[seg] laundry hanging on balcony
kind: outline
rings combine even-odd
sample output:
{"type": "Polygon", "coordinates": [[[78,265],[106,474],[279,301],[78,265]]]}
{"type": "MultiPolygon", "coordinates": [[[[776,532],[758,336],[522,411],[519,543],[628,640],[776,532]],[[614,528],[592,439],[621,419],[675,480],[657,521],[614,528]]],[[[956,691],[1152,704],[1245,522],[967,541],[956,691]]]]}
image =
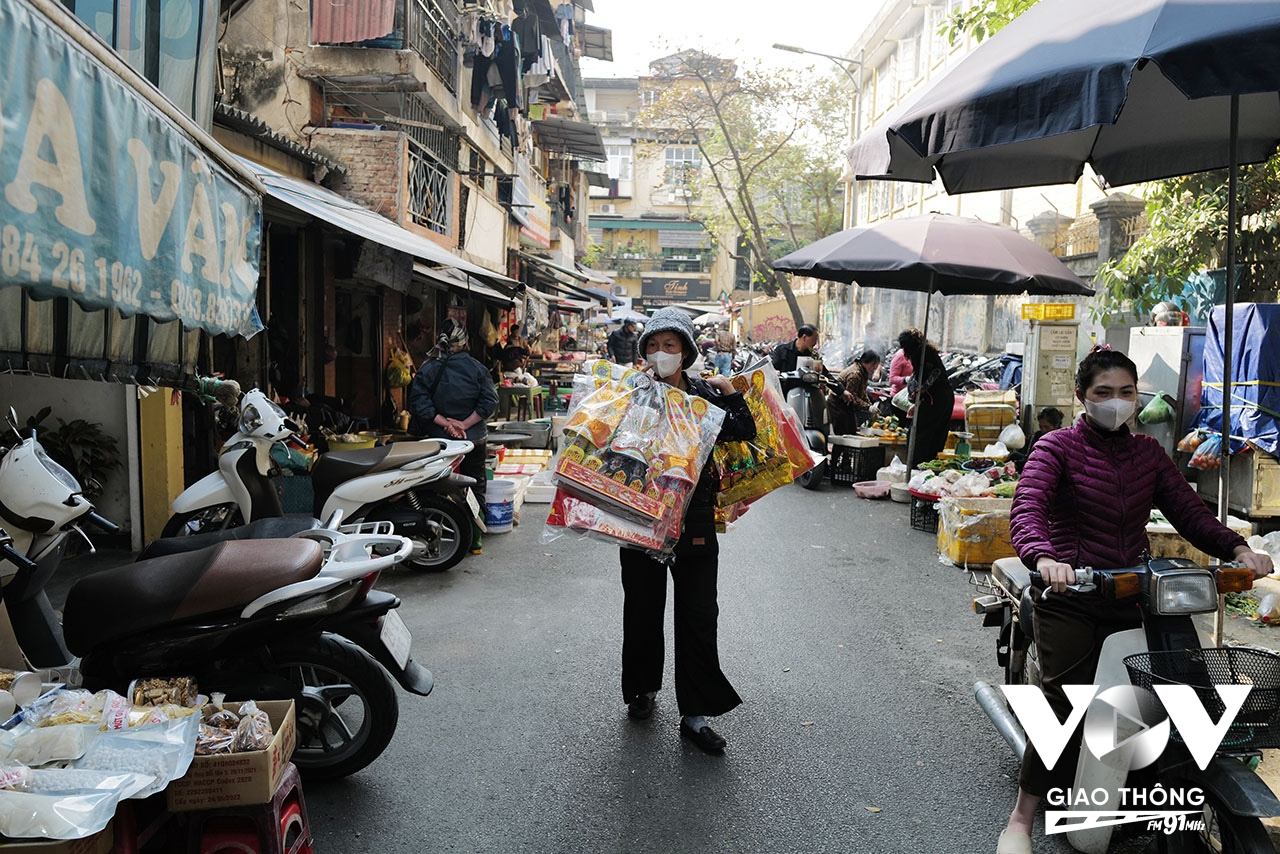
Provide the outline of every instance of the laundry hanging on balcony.
{"type": "Polygon", "coordinates": [[[334,3],[329,0],[313,0],[311,7],[311,26],[312,42],[318,44],[346,44],[380,38],[391,34],[395,28],[396,0],[365,0],[359,3],[334,3]]]}

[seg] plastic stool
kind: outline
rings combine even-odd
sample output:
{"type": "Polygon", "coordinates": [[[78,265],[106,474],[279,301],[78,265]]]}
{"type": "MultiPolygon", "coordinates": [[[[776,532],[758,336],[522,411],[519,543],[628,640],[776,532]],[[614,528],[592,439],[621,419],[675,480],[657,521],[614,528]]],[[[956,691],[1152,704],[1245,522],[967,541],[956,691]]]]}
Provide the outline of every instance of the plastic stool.
{"type": "Polygon", "coordinates": [[[298,771],[290,762],[286,767],[271,802],[257,805],[191,812],[187,835],[187,851],[191,854],[312,854],[313,842],[298,771]]]}

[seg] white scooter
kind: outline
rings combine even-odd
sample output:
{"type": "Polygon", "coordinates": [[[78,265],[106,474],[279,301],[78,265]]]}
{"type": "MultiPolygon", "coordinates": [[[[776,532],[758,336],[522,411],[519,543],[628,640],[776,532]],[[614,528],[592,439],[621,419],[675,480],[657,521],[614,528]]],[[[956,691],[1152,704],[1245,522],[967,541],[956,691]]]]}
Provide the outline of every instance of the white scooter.
{"type": "MultiPolygon", "coordinates": [[[[456,472],[464,456],[474,450],[472,442],[459,440],[425,440],[398,443],[362,450],[323,453],[310,472],[314,495],[313,516],[325,520],[337,512],[351,522],[391,521],[396,533],[409,538],[415,545],[406,565],[413,569],[443,571],[465,558],[476,527],[484,531],[483,511],[471,488],[476,481],[456,472]]],[[[161,535],[166,538],[202,534],[284,515],[272,478],[277,469],[271,455],[273,446],[299,433],[301,427],[261,391],[255,388],[241,397],[238,432],[221,447],[217,470],[188,487],[172,503],[173,514],[161,535]]]]}
{"type": "Polygon", "coordinates": [[[364,526],[370,533],[335,528],[339,520],[289,539],[274,538],[223,542],[204,548],[145,559],[82,577],[69,590],[61,615],[55,612],[44,589],[59,567],[69,536],[85,521],[113,531],[115,526],[96,514],[73,476],[45,454],[33,434],[0,451],[0,578],[4,612],[0,621],[0,650],[5,664],[39,671],[46,681],[123,692],[132,679],[151,676],[193,675],[203,690],[259,699],[294,699],[297,704],[298,744],[293,760],[310,777],[344,777],[372,763],[390,743],[399,717],[395,684],[424,697],[433,689],[433,674],[411,658],[411,635],[398,614],[399,598],[374,588],[380,572],[408,557],[413,544],[389,533],[390,525],[364,526]]]}
{"type": "MultiPolygon", "coordinates": [[[[1098,689],[1081,724],[1085,734],[1072,787],[1055,805],[1052,791],[1048,803],[1073,849],[1090,854],[1105,854],[1124,815],[1173,809],[1168,802],[1146,797],[1135,809],[1135,786],[1149,792],[1154,782],[1165,792],[1200,793],[1180,816],[1142,819],[1135,827],[1144,831],[1152,821],[1159,827],[1148,850],[1165,854],[1274,852],[1261,818],[1280,815],[1280,802],[1249,765],[1263,747],[1280,747],[1280,657],[1256,650],[1205,645],[1191,615],[1216,612],[1219,592],[1250,590],[1252,572],[1231,566],[1210,569],[1182,559],[1165,559],[1130,568],[1110,570],[1076,569],[1076,582],[1061,596],[1095,592],[1108,599],[1133,600],[1142,617],[1143,627],[1114,633],[1104,640],[1094,682],[1098,689]],[[1149,691],[1190,685],[1215,726],[1225,712],[1215,685],[1241,682],[1253,686],[1217,746],[1200,746],[1202,757],[1191,754],[1192,738],[1175,732],[1161,748],[1158,735],[1169,733],[1172,716],[1149,691]],[[1138,736],[1154,744],[1159,758],[1133,759],[1145,744],[1138,736]],[[1106,739],[1102,759],[1094,751],[1098,732],[1106,739]]],[[[1008,685],[1040,686],[1034,619],[1034,597],[1045,595],[1041,578],[1016,558],[1005,558],[993,564],[989,594],[974,598],[974,608],[988,626],[1001,628],[996,652],[1008,685]]],[[[978,703],[1021,760],[1027,744],[1027,732],[999,692],[981,680],[973,686],[978,703]]]]}

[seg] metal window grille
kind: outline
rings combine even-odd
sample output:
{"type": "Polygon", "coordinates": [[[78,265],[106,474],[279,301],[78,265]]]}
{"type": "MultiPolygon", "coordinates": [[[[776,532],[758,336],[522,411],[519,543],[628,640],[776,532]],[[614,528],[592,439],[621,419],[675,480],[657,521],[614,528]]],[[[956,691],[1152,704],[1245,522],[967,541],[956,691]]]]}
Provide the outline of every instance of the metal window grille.
{"type": "Polygon", "coordinates": [[[450,92],[457,93],[458,67],[458,56],[456,45],[457,4],[453,0],[408,0],[408,40],[411,47],[440,78],[450,92]]]}
{"type": "Polygon", "coordinates": [[[408,196],[407,213],[415,222],[441,234],[449,234],[452,171],[447,168],[424,146],[411,136],[408,140],[408,196]]]}

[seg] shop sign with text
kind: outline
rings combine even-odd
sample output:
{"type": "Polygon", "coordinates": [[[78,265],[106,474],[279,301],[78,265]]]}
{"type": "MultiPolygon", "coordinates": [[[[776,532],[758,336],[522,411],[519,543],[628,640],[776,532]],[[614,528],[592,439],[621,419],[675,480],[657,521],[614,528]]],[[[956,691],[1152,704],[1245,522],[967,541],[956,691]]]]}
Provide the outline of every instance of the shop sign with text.
{"type": "Polygon", "coordinates": [[[653,305],[688,302],[705,302],[710,300],[711,282],[709,278],[685,278],[654,276],[641,276],[641,297],[646,304],[653,305]]]}
{"type": "Polygon", "coordinates": [[[37,299],[66,296],[90,310],[115,308],[127,315],[142,314],[163,322],[178,318],[186,327],[249,336],[263,329],[255,307],[261,225],[261,199],[213,160],[173,122],[25,1],[0,2],[0,185],[0,287],[18,285],[37,299]]]}

